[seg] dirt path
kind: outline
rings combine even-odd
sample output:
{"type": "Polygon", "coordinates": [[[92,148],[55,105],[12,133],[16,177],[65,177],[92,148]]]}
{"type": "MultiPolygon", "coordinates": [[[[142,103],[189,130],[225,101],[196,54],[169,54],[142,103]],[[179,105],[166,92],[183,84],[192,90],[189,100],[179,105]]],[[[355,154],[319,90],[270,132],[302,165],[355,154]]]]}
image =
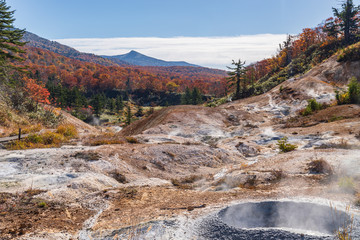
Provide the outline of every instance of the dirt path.
{"type": "MultiPolygon", "coordinates": [[[[5,143],[11,141],[18,140],[19,138],[19,136],[11,136],[13,137],[8,137],[0,138],[0,143],[5,143]]],[[[21,139],[25,138],[26,137],[30,135],[28,134],[22,134],[20,138],[21,139]]]]}

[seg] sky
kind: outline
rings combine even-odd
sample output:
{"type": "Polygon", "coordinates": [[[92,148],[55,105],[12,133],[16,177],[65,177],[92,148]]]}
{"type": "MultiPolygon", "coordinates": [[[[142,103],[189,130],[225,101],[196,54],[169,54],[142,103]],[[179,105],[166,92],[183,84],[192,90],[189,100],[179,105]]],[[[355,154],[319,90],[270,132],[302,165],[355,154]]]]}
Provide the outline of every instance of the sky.
{"type": "MultiPolygon", "coordinates": [[[[275,54],[279,43],[285,40],[286,34],[299,34],[303,28],[316,26],[324,20],[332,15],[332,7],[340,7],[341,0],[176,0],[44,0],[6,0],[7,4],[15,11],[15,26],[26,30],[48,39],[57,41],[75,48],[81,51],[104,55],[113,55],[124,54],[133,49],[147,55],[165,60],[178,61],[186,61],[203,66],[223,69],[230,64],[232,59],[240,59],[245,60],[249,63],[260,60],[275,54]]],[[[355,4],[360,5],[360,0],[354,0],[355,4]]]]}

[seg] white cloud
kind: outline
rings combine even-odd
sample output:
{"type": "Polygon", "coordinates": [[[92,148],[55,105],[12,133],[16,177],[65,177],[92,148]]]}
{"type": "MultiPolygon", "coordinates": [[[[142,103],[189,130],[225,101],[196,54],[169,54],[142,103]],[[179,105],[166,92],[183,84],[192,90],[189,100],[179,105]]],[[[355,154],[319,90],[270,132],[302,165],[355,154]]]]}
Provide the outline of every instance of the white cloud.
{"type": "Polygon", "coordinates": [[[183,61],[207,67],[224,69],[231,64],[232,59],[236,60],[240,58],[248,63],[251,63],[271,56],[275,54],[279,44],[286,39],[286,34],[262,34],[260,35],[248,35],[232,37],[177,37],[169,38],[149,37],[127,38],[93,38],[71,39],[57,39],[56,41],[74,48],[82,52],[93,53],[99,55],[114,55],[125,54],[131,50],[135,50],[146,55],[168,61],[183,61]]]}

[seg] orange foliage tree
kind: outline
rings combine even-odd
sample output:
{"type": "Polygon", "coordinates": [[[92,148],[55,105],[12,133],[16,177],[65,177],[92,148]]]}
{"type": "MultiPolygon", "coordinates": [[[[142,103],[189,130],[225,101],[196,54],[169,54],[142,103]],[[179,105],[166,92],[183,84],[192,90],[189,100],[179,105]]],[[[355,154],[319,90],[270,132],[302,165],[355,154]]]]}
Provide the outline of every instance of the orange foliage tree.
{"type": "Polygon", "coordinates": [[[49,98],[50,94],[48,90],[43,86],[38,84],[37,83],[34,79],[25,77],[23,78],[25,85],[25,92],[29,92],[28,93],[31,99],[37,103],[50,104],[49,98]]]}

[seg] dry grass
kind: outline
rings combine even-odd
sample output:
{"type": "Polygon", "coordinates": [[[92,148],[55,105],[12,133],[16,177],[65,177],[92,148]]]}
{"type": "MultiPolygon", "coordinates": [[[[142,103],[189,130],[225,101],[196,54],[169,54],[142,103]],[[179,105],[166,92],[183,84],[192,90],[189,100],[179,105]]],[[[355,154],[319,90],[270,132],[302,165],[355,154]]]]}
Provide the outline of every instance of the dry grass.
{"type": "Polygon", "coordinates": [[[179,189],[193,189],[194,187],[193,183],[199,180],[203,179],[203,176],[195,175],[191,175],[180,179],[171,179],[171,183],[176,187],[179,189]]]}
{"type": "MultiPolygon", "coordinates": [[[[22,126],[18,127],[21,128],[21,133],[23,134],[36,133],[40,131],[44,128],[41,124],[35,124],[37,125],[26,126],[22,126]]],[[[19,131],[18,129],[14,129],[10,134],[10,136],[14,136],[18,135],[19,131]]]]}
{"type": "Polygon", "coordinates": [[[13,141],[7,144],[6,147],[9,150],[19,150],[26,149],[43,148],[58,147],[62,144],[78,136],[78,133],[75,127],[71,125],[61,125],[55,132],[47,131],[41,134],[31,134],[22,140],[13,141]]]}
{"type": "Polygon", "coordinates": [[[12,193],[0,193],[0,217],[1,221],[0,228],[0,239],[6,240],[9,239],[18,239],[20,236],[24,239],[29,239],[23,236],[28,233],[51,231],[58,232],[68,231],[71,232],[77,232],[82,228],[84,221],[93,215],[94,213],[84,208],[78,207],[65,206],[63,203],[52,201],[46,201],[37,196],[35,196],[45,191],[30,188],[24,192],[12,193]],[[68,214],[78,217],[69,219],[68,214]]]}
{"type": "Polygon", "coordinates": [[[113,133],[103,133],[105,134],[97,135],[93,135],[87,138],[84,142],[85,145],[94,146],[106,145],[115,144],[124,144],[125,142],[125,140],[121,137],[120,137],[113,133]]]}
{"type": "MultiPolygon", "coordinates": [[[[343,224],[340,228],[336,230],[335,235],[336,239],[341,240],[352,240],[351,234],[353,230],[354,224],[354,215],[352,214],[350,214],[350,206],[347,206],[345,210],[345,213],[349,216],[351,216],[349,218],[345,217],[343,224]]],[[[333,211],[333,216],[334,220],[337,220],[341,215],[336,208],[337,207],[333,207],[330,203],[330,205],[333,211]]]]}
{"type": "Polygon", "coordinates": [[[307,170],[312,174],[324,174],[331,175],[333,174],[333,170],[331,166],[328,162],[321,158],[322,159],[318,159],[312,160],[307,164],[307,170]]]}

